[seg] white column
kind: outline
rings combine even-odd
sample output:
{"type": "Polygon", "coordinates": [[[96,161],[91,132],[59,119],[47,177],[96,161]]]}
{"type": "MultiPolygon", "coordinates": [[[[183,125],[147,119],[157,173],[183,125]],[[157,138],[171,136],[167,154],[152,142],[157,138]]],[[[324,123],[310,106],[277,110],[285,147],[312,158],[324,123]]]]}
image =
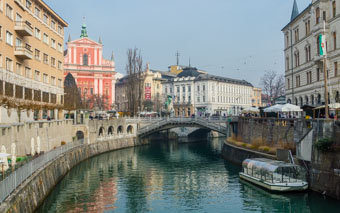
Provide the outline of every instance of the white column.
{"type": "Polygon", "coordinates": [[[99,53],[99,65],[102,65],[102,50],[100,48],[99,53]]]}
{"type": "Polygon", "coordinates": [[[112,104],[116,103],[115,102],[115,80],[112,80],[112,91],[111,95],[112,99],[112,104]]]}
{"type": "Polygon", "coordinates": [[[99,79],[95,78],[94,85],[94,94],[98,94],[98,80],[99,79]]]}
{"type": "Polygon", "coordinates": [[[77,53],[76,48],[74,48],[73,59],[73,61],[74,59],[73,64],[76,64],[77,63],[76,56],[76,51],[77,53]]]}
{"type": "Polygon", "coordinates": [[[99,82],[99,94],[102,95],[103,95],[103,79],[100,79],[99,82]]]}
{"type": "Polygon", "coordinates": [[[94,51],[94,65],[97,65],[97,50],[99,49],[95,48],[94,51]]]}

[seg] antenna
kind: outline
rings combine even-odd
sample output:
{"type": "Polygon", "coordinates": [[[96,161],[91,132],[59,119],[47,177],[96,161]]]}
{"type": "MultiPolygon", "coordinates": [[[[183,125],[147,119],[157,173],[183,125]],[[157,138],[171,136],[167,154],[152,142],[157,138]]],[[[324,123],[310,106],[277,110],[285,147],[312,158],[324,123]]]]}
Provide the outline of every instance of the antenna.
{"type": "Polygon", "coordinates": [[[191,58],[189,56],[189,69],[191,66],[191,58]]]}
{"type": "Polygon", "coordinates": [[[180,54],[178,50],[177,51],[175,55],[177,58],[177,67],[179,64],[179,58],[180,54]]]}

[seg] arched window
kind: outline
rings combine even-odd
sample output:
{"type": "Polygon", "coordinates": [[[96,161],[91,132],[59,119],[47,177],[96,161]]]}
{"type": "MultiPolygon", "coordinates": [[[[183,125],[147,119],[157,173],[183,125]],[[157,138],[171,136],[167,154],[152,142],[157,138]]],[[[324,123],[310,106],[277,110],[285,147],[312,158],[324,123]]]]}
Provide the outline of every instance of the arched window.
{"type": "Polygon", "coordinates": [[[320,8],[318,8],[320,7],[316,8],[316,24],[319,24],[320,22],[320,8]]]}
{"type": "Polygon", "coordinates": [[[321,104],[321,94],[318,94],[318,96],[317,103],[320,104],[321,104]]]}
{"type": "Polygon", "coordinates": [[[88,63],[88,56],[89,55],[85,54],[83,56],[83,65],[86,65],[87,67],[88,63]]]}

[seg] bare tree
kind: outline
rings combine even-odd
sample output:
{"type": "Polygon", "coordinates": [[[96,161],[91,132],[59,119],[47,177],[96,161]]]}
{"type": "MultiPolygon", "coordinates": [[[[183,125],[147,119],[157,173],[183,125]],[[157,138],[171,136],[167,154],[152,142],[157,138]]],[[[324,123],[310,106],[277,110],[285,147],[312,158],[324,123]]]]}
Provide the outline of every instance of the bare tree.
{"type": "Polygon", "coordinates": [[[68,73],[64,81],[64,94],[65,92],[64,101],[64,108],[69,111],[77,109],[81,109],[83,106],[82,107],[81,95],[79,91],[74,78],[72,75],[73,74],[68,73]]]}
{"type": "Polygon", "coordinates": [[[267,71],[261,79],[261,85],[263,86],[263,90],[265,94],[269,97],[271,103],[273,103],[275,99],[285,94],[285,80],[283,75],[280,75],[273,71],[267,71]]]}
{"type": "Polygon", "coordinates": [[[138,110],[143,108],[142,107],[143,77],[143,62],[141,54],[141,51],[137,48],[131,49],[131,48],[127,50],[127,55],[128,61],[126,67],[126,69],[128,77],[127,93],[128,105],[129,112],[130,112],[132,116],[137,114],[138,110]]]}
{"type": "Polygon", "coordinates": [[[97,94],[93,95],[86,100],[86,105],[89,106],[90,109],[100,110],[101,111],[106,110],[110,108],[109,99],[110,98],[106,95],[100,95],[97,94]]]}

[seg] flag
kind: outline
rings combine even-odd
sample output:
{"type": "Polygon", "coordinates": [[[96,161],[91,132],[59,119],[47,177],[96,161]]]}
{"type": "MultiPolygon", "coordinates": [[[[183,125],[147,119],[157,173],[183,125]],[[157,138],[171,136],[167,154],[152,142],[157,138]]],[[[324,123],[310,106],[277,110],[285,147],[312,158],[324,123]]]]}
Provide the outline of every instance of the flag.
{"type": "Polygon", "coordinates": [[[326,54],[326,40],[325,35],[320,34],[319,37],[319,44],[320,56],[325,56],[326,54]]]}

